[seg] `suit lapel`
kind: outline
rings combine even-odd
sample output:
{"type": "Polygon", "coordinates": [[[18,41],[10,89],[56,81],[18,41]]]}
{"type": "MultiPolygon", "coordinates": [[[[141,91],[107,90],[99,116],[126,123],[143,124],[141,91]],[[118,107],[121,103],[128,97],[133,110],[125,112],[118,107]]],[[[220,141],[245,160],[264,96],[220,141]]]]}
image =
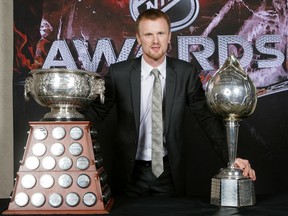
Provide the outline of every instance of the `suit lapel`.
{"type": "Polygon", "coordinates": [[[141,88],[141,58],[137,58],[133,63],[130,72],[130,82],[131,90],[132,102],[135,120],[135,124],[136,126],[137,132],[139,131],[140,119],[140,106],[141,88]]]}
{"type": "Polygon", "coordinates": [[[173,66],[172,62],[173,60],[168,57],[167,56],[166,77],[166,88],[165,107],[165,132],[166,134],[170,121],[171,111],[175,93],[176,81],[176,73],[173,66]]]}

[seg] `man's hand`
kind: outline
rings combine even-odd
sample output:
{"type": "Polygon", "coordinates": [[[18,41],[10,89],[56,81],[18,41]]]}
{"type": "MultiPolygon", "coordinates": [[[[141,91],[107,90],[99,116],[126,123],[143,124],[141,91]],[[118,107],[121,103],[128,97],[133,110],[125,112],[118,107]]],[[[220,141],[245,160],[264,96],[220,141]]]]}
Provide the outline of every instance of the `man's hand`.
{"type": "Polygon", "coordinates": [[[249,177],[250,178],[254,181],[256,180],[256,175],[254,170],[252,169],[250,164],[248,160],[239,158],[236,158],[235,162],[235,166],[238,168],[242,169],[243,170],[243,174],[245,177],[249,177]]]}

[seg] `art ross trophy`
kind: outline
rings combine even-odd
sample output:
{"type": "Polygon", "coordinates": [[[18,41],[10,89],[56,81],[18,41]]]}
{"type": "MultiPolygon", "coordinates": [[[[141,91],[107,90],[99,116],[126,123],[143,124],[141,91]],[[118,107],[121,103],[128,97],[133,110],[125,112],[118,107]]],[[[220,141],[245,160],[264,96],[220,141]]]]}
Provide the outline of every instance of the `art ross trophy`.
{"type": "Polygon", "coordinates": [[[25,81],[24,95],[27,100],[31,94],[36,102],[43,106],[51,108],[50,112],[44,115],[41,121],[37,121],[29,122],[30,128],[27,141],[24,152],[23,158],[20,162],[20,166],[16,177],[14,187],[8,209],[2,213],[10,215],[21,214],[21,215],[44,214],[74,214],[78,215],[85,214],[105,214],[109,212],[113,203],[111,196],[111,191],[107,179],[107,174],[104,168],[100,145],[98,141],[97,132],[93,127],[91,122],[85,120],[84,116],[76,110],[82,108],[98,98],[104,103],[105,82],[97,73],[81,70],[77,70],[58,68],[51,69],[36,69],[31,71],[29,76],[25,81]]]}
{"type": "Polygon", "coordinates": [[[230,55],[225,62],[207,83],[206,90],[206,98],[208,106],[214,114],[224,119],[227,133],[227,139],[229,159],[228,167],[221,169],[219,173],[212,178],[211,189],[211,204],[219,206],[238,207],[254,205],[256,201],[254,185],[253,180],[244,176],[242,170],[235,166],[235,162],[237,151],[239,123],[243,118],[247,117],[253,113],[256,107],[257,100],[256,89],[252,81],[247,74],[242,68],[235,56],[230,55]]]}

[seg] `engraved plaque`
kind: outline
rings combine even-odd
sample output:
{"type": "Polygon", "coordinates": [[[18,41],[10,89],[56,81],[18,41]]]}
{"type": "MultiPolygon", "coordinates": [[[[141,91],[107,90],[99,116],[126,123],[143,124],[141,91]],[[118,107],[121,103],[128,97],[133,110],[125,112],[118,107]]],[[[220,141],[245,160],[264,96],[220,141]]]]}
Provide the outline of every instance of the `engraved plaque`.
{"type": "Polygon", "coordinates": [[[19,207],[23,207],[27,205],[29,201],[29,198],[27,194],[23,192],[19,192],[21,193],[17,193],[15,197],[15,201],[16,205],[21,206],[19,207]]]}
{"type": "Polygon", "coordinates": [[[70,133],[70,137],[75,140],[78,140],[82,138],[83,134],[83,132],[81,128],[76,126],[76,127],[71,128],[70,133]]]}
{"type": "Polygon", "coordinates": [[[37,207],[41,207],[45,202],[45,196],[41,193],[34,193],[31,197],[31,202],[33,206],[37,207]]]}
{"type": "Polygon", "coordinates": [[[73,162],[71,158],[67,157],[63,157],[59,160],[58,164],[59,168],[63,170],[67,170],[71,168],[73,164],[73,162]]]}
{"type": "Polygon", "coordinates": [[[52,135],[55,139],[60,140],[64,138],[66,134],[66,132],[64,128],[60,126],[55,127],[52,131],[52,135]]]}
{"type": "Polygon", "coordinates": [[[93,146],[95,154],[99,153],[100,151],[100,143],[96,141],[95,143],[94,141],[94,146],[93,146]]]}
{"type": "Polygon", "coordinates": [[[86,193],[83,197],[83,200],[84,204],[88,206],[92,206],[96,203],[97,199],[96,195],[93,193],[91,192],[86,193]]]}
{"type": "Polygon", "coordinates": [[[3,213],[6,215],[58,215],[62,214],[68,215],[72,214],[79,215],[91,214],[96,215],[109,213],[110,209],[113,204],[113,200],[110,196],[109,187],[107,183],[107,176],[103,166],[98,171],[95,161],[102,166],[102,159],[99,142],[96,138],[92,139],[90,131],[92,123],[88,121],[76,121],[70,120],[66,122],[62,121],[51,121],[29,122],[31,128],[23,156],[17,176],[8,209],[3,213]]]}
{"type": "Polygon", "coordinates": [[[110,187],[107,187],[103,193],[103,199],[105,203],[107,203],[111,196],[111,191],[110,187]]]}
{"type": "Polygon", "coordinates": [[[71,176],[67,174],[62,174],[58,179],[58,184],[63,188],[67,188],[71,186],[73,181],[71,176]]]}
{"type": "Polygon", "coordinates": [[[51,170],[55,167],[56,163],[55,159],[54,158],[50,156],[47,156],[43,158],[42,163],[42,167],[47,170],[51,170]]]}
{"type": "Polygon", "coordinates": [[[21,179],[21,184],[24,188],[29,189],[33,188],[35,186],[36,182],[36,178],[31,174],[25,174],[21,179]]]}
{"type": "Polygon", "coordinates": [[[99,168],[103,166],[103,159],[101,155],[99,154],[98,153],[95,157],[95,160],[97,168],[99,168]]]}
{"type": "Polygon", "coordinates": [[[100,181],[100,182],[102,186],[106,184],[108,176],[107,175],[105,171],[104,171],[99,175],[100,181]]]}
{"type": "Polygon", "coordinates": [[[82,153],[83,149],[82,145],[80,143],[76,142],[72,143],[69,147],[69,152],[74,156],[78,156],[82,153]]]}
{"type": "Polygon", "coordinates": [[[91,181],[89,176],[85,174],[81,174],[77,179],[77,185],[82,188],[87,188],[90,184],[91,181]]]}
{"type": "Polygon", "coordinates": [[[63,199],[61,195],[57,193],[54,193],[50,195],[49,198],[49,203],[52,207],[57,208],[61,206],[63,201],[63,199]]]}
{"type": "Polygon", "coordinates": [[[78,169],[83,170],[87,169],[89,166],[90,165],[89,160],[87,157],[82,156],[78,158],[76,162],[76,165],[78,169]]]}
{"type": "Polygon", "coordinates": [[[36,128],[33,132],[33,135],[35,139],[39,140],[43,140],[47,137],[48,133],[46,129],[47,128],[42,127],[38,127],[40,128],[36,128]]]}
{"type": "Polygon", "coordinates": [[[72,207],[77,206],[79,204],[80,200],[80,198],[78,194],[74,192],[69,193],[66,197],[66,201],[67,205],[68,205],[72,207]]]}
{"type": "Polygon", "coordinates": [[[32,149],[32,153],[36,156],[43,156],[45,154],[46,150],[46,146],[42,143],[37,143],[33,145],[32,149]]]}
{"type": "Polygon", "coordinates": [[[40,182],[39,182],[42,187],[47,189],[51,188],[54,184],[54,179],[51,175],[47,174],[45,174],[40,177],[40,182]]]}
{"type": "Polygon", "coordinates": [[[27,158],[25,162],[25,165],[28,169],[33,170],[37,169],[39,167],[40,163],[39,159],[38,158],[34,156],[31,156],[27,158]]]}
{"type": "Polygon", "coordinates": [[[50,151],[54,156],[60,156],[64,153],[65,149],[64,145],[60,143],[55,143],[51,146],[50,151]]]}

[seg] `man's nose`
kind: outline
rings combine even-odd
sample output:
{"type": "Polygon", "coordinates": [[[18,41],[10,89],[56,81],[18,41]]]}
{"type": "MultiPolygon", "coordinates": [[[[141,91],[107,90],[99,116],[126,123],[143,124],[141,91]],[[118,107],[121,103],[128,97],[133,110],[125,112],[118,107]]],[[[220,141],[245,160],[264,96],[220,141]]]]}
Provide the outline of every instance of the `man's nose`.
{"type": "Polygon", "coordinates": [[[153,37],[153,41],[154,43],[158,43],[159,40],[158,35],[154,35],[153,37]]]}

